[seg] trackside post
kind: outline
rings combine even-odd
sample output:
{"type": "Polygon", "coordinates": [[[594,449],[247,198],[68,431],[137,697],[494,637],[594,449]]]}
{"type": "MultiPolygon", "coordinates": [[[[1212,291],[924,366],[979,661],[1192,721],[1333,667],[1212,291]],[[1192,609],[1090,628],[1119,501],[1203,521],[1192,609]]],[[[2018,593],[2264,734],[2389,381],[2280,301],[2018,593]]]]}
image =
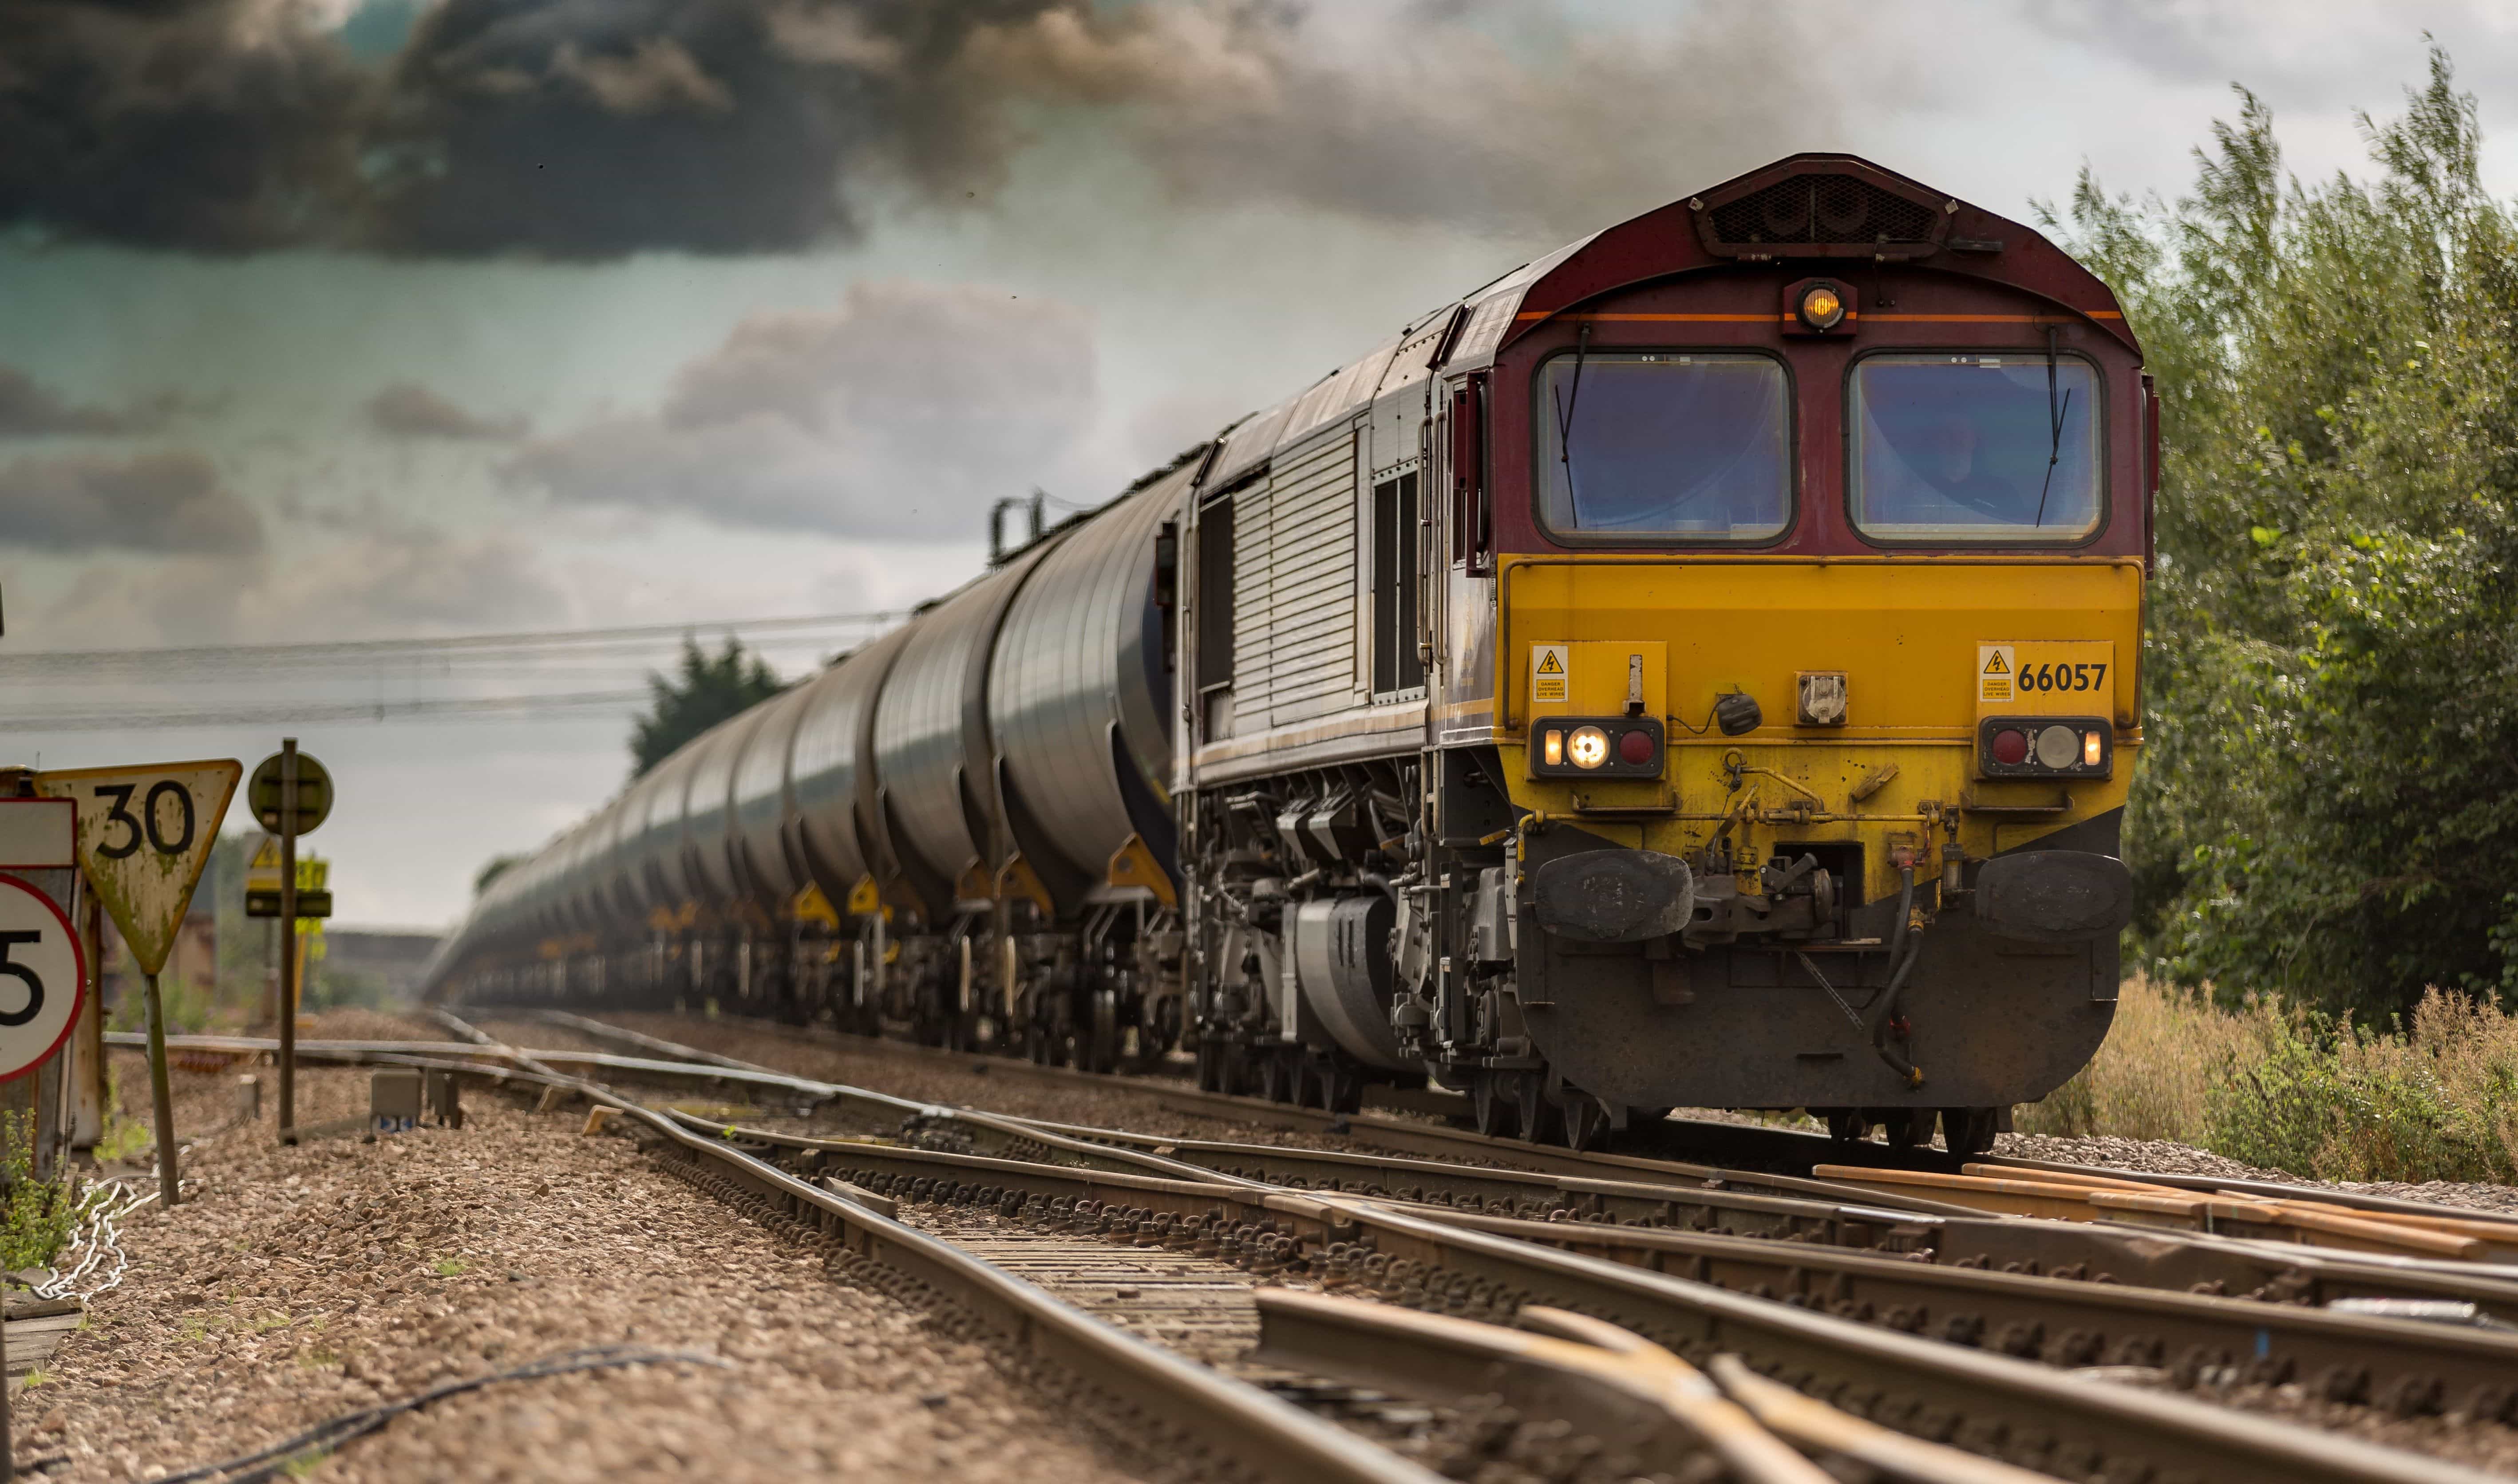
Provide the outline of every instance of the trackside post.
{"type": "Polygon", "coordinates": [[[281,917],[282,922],[277,1129],[281,1144],[294,1145],[294,1062],[297,1008],[296,939],[295,933],[297,895],[295,851],[299,774],[296,738],[283,738],[280,759],[281,917]]]}

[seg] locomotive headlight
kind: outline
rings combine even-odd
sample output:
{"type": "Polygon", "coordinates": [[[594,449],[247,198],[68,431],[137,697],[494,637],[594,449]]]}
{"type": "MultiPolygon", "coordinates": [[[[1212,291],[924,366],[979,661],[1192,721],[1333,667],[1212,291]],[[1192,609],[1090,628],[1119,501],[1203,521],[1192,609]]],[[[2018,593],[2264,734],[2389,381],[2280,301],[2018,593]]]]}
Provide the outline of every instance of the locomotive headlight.
{"type": "Polygon", "coordinates": [[[1799,314],[1803,323],[1812,329],[1824,331],[1835,328],[1845,318],[1845,306],[1841,292],[1834,285],[1819,284],[1806,289],[1800,300],[1799,314]]]}
{"type": "Polygon", "coordinates": [[[1541,748],[1544,765],[1553,767],[1562,765],[1564,761],[1564,732],[1560,729],[1550,728],[1543,732],[1541,748]]]}
{"type": "Polygon", "coordinates": [[[2083,762],[2086,766],[2097,767],[2104,760],[2104,747],[2103,734],[2095,729],[2084,734],[2083,762]]]}
{"type": "Polygon", "coordinates": [[[1607,760],[1609,749],[1608,739],[1604,730],[1596,725],[1585,725],[1573,731],[1567,741],[1567,750],[1570,761],[1578,767],[1587,769],[1597,768],[1607,760]]]}

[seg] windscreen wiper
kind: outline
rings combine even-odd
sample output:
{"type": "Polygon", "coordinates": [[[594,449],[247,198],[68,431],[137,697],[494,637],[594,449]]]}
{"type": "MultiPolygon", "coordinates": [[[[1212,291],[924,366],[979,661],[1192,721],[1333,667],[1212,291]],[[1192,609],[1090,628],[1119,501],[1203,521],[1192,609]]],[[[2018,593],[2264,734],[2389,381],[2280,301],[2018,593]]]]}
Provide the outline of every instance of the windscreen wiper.
{"type": "Polygon", "coordinates": [[[2060,441],[2071,395],[2070,389],[2064,390],[2059,406],[2057,398],[2058,356],[2057,343],[2058,329],[2050,325],[2046,357],[2050,421],[2050,461],[2041,490],[2041,495],[2034,525],[2041,528],[2054,471],[2060,459],[2060,441]]]}
{"type": "Polygon", "coordinates": [[[1555,404],[1560,445],[1560,462],[1564,468],[1569,505],[1579,511],[1570,458],[1571,448],[1570,432],[1586,354],[1590,325],[1586,321],[1579,327],[1577,354],[1569,388],[1556,388],[1555,404]]]}

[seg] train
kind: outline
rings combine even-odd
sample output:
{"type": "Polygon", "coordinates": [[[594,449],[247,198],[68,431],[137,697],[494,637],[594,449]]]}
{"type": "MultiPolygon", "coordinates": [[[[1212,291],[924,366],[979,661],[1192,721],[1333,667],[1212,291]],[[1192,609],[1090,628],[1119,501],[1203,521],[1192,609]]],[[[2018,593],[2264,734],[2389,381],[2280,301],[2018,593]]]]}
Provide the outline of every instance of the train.
{"type": "Polygon", "coordinates": [[[685,746],[487,889],[426,973],[433,998],[596,1007],[705,1006],[1103,1070],[1174,1062],[1205,1087],[1344,1111],[1375,1084],[1443,1087],[1482,1132],[1588,1148],[1677,1107],[1806,1111],[1839,1137],[1976,1152],[2094,1056],[2110,1026],[2133,893],[2118,835],[2142,734],[2140,635],[2158,473],[2158,401],[2120,305],[2103,281],[2036,231],[1853,155],[1800,153],[1611,226],[1416,317],[1356,360],[1191,449],[1096,508],[994,552],[985,572],[894,629],[685,746]]]}

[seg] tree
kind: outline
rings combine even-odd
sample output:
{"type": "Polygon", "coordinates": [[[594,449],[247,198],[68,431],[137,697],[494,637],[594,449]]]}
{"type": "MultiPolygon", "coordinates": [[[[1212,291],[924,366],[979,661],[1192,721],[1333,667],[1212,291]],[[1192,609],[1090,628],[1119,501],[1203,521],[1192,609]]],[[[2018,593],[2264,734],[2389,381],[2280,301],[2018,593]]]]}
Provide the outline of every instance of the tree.
{"type": "Polygon", "coordinates": [[[654,700],[650,712],[636,720],[630,742],[633,763],[632,778],[642,775],[680,747],[716,725],[781,692],[786,686],[757,654],[748,654],[731,635],[714,657],[686,636],[675,677],[651,673],[647,680],[654,700]]]}
{"type": "Polygon", "coordinates": [[[2164,435],[2155,575],[2145,640],[2147,737],[2125,841],[2140,892],[2139,944],[2154,973],[2234,992],[2261,988],[2375,1017],[2409,1008],[2426,985],[2518,991],[2518,224],[2479,185],[2477,110],[2440,51],[2399,120],[2360,119],[2376,177],[2303,183],[2284,172],[2269,110],[2250,94],[2197,158],[2196,189],[2173,205],[2108,197],[2084,172],[2064,229],[2072,246],[2117,288],[2160,384],[2164,435]]]}
{"type": "Polygon", "coordinates": [[[474,883],[476,895],[484,894],[495,881],[509,869],[530,859],[530,855],[521,853],[501,853],[491,858],[476,872],[474,883]]]}

